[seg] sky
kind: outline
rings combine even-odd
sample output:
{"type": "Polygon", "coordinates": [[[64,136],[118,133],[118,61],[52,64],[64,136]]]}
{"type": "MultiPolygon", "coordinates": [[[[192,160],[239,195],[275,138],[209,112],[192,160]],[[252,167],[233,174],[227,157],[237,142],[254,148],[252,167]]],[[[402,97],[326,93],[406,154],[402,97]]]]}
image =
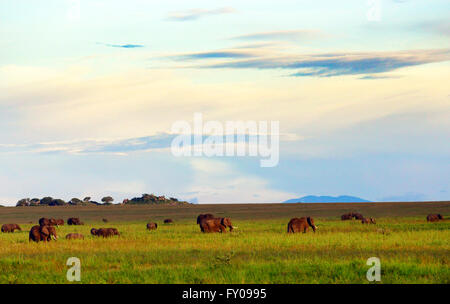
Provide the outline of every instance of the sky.
{"type": "Polygon", "coordinates": [[[49,196],[66,199],[89,196],[97,200],[106,195],[114,196],[116,202],[146,193],[169,196],[200,203],[273,203],[308,195],[351,195],[374,201],[450,200],[450,2],[446,0],[292,1],[241,1],[47,0],[0,0],[0,185],[0,205],[15,205],[19,199],[49,196]],[[195,113],[202,113],[204,121],[278,121],[280,130],[279,163],[273,167],[261,167],[259,158],[207,156],[176,157],[171,153],[172,125],[179,120],[193,122],[195,113]]]}

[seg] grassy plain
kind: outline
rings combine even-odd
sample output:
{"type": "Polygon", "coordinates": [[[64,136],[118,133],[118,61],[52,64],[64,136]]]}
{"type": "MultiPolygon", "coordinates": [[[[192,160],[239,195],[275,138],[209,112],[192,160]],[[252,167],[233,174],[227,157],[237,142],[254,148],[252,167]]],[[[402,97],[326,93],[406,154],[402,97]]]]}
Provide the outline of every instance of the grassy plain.
{"type": "Polygon", "coordinates": [[[11,234],[0,232],[0,283],[69,283],[66,279],[66,260],[70,257],[78,257],[81,261],[81,283],[366,283],[367,259],[376,256],[381,260],[382,283],[450,283],[450,221],[427,223],[425,218],[428,213],[441,213],[447,218],[450,214],[450,202],[418,203],[317,204],[199,205],[174,207],[160,206],[37,207],[0,208],[0,223],[19,223],[24,231],[11,234]],[[28,243],[28,232],[41,216],[67,219],[72,216],[78,216],[85,222],[84,226],[62,226],[58,228],[59,241],[47,243],[28,243]],[[195,223],[197,214],[207,212],[232,218],[234,224],[239,227],[235,232],[224,234],[202,234],[195,223]],[[286,229],[289,218],[312,215],[319,229],[316,233],[288,235],[286,229]],[[341,221],[339,215],[349,211],[354,211],[377,218],[377,225],[363,225],[358,221],[341,221]],[[94,238],[88,234],[92,227],[117,227],[122,236],[109,239],[94,238]],[[72,232],[85,234],[86,240],[65,240],[64,236],[72,232]],[[157,231],[149,232],[144,228],[149,219],[159,224],[157,231]],[[162,224],[163,218],[172,218],[176,222],[171,225],[162,224]],[[102,223],[101,218],[107,218],[109,223],[102,223]]]}

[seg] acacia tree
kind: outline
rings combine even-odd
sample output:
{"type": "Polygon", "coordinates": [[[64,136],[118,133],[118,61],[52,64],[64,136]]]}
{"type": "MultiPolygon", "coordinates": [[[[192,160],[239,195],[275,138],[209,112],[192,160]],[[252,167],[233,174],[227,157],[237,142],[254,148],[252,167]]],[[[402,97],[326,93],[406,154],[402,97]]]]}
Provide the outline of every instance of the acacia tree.
{"type": "Polygon", "coordinates": [[[18,206],[29,206],[30,204],[30,200],[29,198],[26,198],[19,200],[16,205],[16,206],[20,207],[18,206]]]}
{"type": "Polygon", "coordinates": [[[49,197],[45,197],[40,200],[40,204],[43,205],[48,205],[52,203],[53,199],[54,198],[47,196],[49,197]]]}
{"type": "Polygon", "coordinates": [[[113,200],[114,202],[114,199],[110,196],[106,196],[102,198],[101,201],[108,205],[112,203],[113,200]]]}
{"type": "Polygon", "coordinates": [[[69,202],[70,204],[75,205],[79,205],[83,202],[79,199],[77,198],[72,198],[69,202]]]}

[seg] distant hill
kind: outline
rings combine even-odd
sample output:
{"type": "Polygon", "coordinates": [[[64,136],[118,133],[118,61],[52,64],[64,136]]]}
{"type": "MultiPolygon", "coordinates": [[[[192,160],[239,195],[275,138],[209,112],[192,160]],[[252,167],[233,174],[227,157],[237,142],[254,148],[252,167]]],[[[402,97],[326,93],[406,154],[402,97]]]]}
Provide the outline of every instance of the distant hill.
{"type": "Polygon", "coordinates": [[[299,198],[295,199],[291,199],[283,202],[284,203],[338,203],[359,202],[370,202],[370,201],[357,197],[344,195],[335,197],[331,196],[320,196],[308,195],[310,196],[306,196],[299,198]]]}

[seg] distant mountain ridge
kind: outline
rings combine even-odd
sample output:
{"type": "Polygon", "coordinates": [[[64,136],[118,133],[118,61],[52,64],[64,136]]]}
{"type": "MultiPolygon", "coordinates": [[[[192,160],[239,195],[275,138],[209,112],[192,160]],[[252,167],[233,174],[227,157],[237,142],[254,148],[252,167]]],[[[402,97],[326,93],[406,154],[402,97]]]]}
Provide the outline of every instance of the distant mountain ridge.
{"type": "Polygon", "coordinates": [[[338,197],[328,196],[320,196],[308,195],[310,196],[305,196],[300,198],[292,199],[284,201],[283,203],[339,203],[360,202],[370,202],[370,201],[357,197],[345,195],[337,196],[338,197]]]}

